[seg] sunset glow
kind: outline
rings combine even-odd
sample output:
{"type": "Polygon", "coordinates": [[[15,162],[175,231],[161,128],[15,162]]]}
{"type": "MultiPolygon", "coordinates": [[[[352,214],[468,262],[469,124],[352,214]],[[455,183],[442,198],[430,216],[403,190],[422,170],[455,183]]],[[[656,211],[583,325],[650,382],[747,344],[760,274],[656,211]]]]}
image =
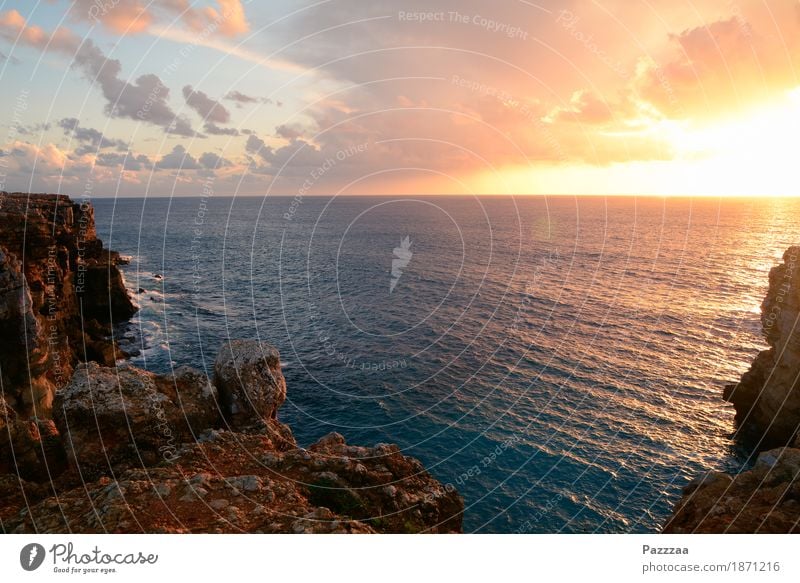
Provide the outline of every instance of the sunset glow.
{"type": "Polygon", "coordinates": [[[488,13],[481,2],[407,3],[402,11],[388,1],[358,6],[358,18],[343,17],[343,4],[197,2],[181,13],[173,2],[122,2],[106,7],[89,2],[11,3],[0,14],[0,73],[11,91],[3,92],[4,108],[11,114],[2,155],[6,189],[76,192],[91,180],[95,195],[193,195],[213,176],[216,192],[241,195],[390,194],[629,194],[735,196],[797,196],[800,192],[792,166],[800,115],[800,83],[795,66],[800,48],[800,8],[795,0],[764,3],[753,0],[725,6],[706,0],[687,6],[609,1],[599,3],[511,2],[488,13]],[[345,152],[362,147],[355,157],[345,152]]]}

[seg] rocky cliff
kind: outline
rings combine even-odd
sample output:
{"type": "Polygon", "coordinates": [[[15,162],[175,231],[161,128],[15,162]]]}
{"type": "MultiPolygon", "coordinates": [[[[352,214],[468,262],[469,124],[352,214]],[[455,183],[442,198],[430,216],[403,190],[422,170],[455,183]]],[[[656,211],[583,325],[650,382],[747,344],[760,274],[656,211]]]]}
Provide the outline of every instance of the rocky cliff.
{"type": "MultiPolygon", "coordinates": [[[[213,381],[195,370],[183,367],[167,378],[124,364],[111,368],[92,363],[79,366],[68,385],[56,393],[53,419],[41,433],[31,429],[21,442],[18,472],[0,476],[0,522],[5,533],[131,533],[248,532],[271,533],[437,533],[460,532],[464,501],[452,487],[445,487],[429,475],[419,461],[402,455],[397,446],[382,444],[372,447],[350,446],[340,434],[331,433],[306,449],[298,446],[290,429],[275,418],[287,392],[276,349],[247,340],[225,344],[217,359],[213,381]]],[[[5,417],[14,427],[13,413],[5,417]]],[[[0,435],[6,431],[0,416],[0,435]]]]}
{"type": "Polygon", "coordinates": [[[111,325],[135,312],[124,288],[116,254],[105,250],[95,233],[91,206],[77,205],[64,196],[2,195],[0,202],[0,371],[0,531],[17,533],[176,532],[353,533],[460,532],[463,501],[453,487],[445,487],[428,474],[418,460],[404,456],[395,445],[350,446],[340,434],[331,433],[306,449],[298,446],[289,427],[278,421],[278,410],[286,399],[287,389],[276,348],[244,339],[224,343],[210,376],[184,366],[163,377],[115,360],[123,355],[107,338],[111,325]]]}
{"type": "Polygon", "coordinates": [[[106,249],[96,235],[93,208],[87,203],[77,204],[67,196],[0,193],[0,347],[0,379],[6,404],[22,417],[48,417],[55,391],[69,380],[77,362],[93,360],[109,365],[122,356],[109,338],[113,324],[128,319],[136,310],[127,293],[117,264],[121,262],[119,255],[106,249]]]}
{"type": "Polygon", "coordinates": [[[800,436],[800,334],[800,247],[791,247],[784,253],[783,263],[770,270],[768,291],[762,305],[762,328],[769,347],[757,355],[751,366],[738,383],[726,386],[724,396],[736,409],[737,432],[744,445],[760,453],[753,468],[736,476],[713,472],[696,480],[687,486],[664,530],[671,533],[779,533],[800,532],[800,436]]]}
{"type": "Polygon", "coordinates": [[[734,405],[740,430],[759,443],[759,447],[782,446],[790,444],[800,428],[800,262],[800,247],[790,247],[783,256],[784,262],[770,270],[768,292],[762,303],[762,329],[770,348],[758,354],[751,367],[737,384],[726,386],[724,397],[734,405]]]}

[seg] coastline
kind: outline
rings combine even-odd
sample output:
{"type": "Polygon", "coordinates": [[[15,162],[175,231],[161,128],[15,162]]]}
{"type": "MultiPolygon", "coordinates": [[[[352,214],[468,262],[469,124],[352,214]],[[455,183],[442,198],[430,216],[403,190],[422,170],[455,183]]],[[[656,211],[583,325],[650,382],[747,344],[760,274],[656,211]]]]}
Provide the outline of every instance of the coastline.
{"type": "Polygon", "coordinates": [[[287,396],[278,351],[267,344],[246,340],[226,340],[217,356],[213,378],[184,366],[162,377],[124,363],[125,354],[110,336],[113,327],[128,320],[136,311],[118,266],[122,256],[105,248],[96,236],[92,206],[75,204],[65,195],[4,194],[0,245],[0,330],[6,338],[22,335],[28,345],[0,352],[4,386],[0,407],[0,523],[4,532],[110,532],[415,533],[460,532],[464,501],[452,487],[447,488],[431,477],[419,461],[401,454],[397,445],[351,446],[337,433],[328,434],[307,448],[299,448],[289,427],[278,420],[278,410],[287,396]],[[55,259],[41,252],[56,246],[55,259]],[[50,335],[51,326],[61,335],[54,341],[50,335]],[[55,377],[55,362],[63,372],[55,377]]]}
{"type": "MultiPolygon", "coordinates": [[[[156,500],[168,507],[186,505],[183,514],[156,517],[145,532],[184,532],[211,532],[211,526],[224,532],[327,532],[319,524],[336,522],[336,532],[460,532],[463,501],[450,484],[443,486],[424,471],[418,461],[402,456],[396,446],[355,448],[333,433],[304,449],[298,447],[290,429],[275,419],[282,397],[242,415],[242,404],[257,402],[260,390],[282,376],[279,354],[268,344],[249,343],[242,353],[259,355],[273,376],[257,380],[239,399],[215,373],[211,379],[187,367],[177,367],[172,375],[156,376],[128,363],[129,345],[110,338],[112,329],[132,317],[138,308],[119,268],[126,258],[104,248],[96,237],[92,207],[76,204],[63,195],[4,195],[4,224],[24,225],[4,231],[0,240],[0,288],[6,309],[0,311],[3,330],[26,330],[27,346],[2,354],[3,388],[0,464],[3,527],[26,532],[43,527],[57,533],[64,524],[49,524],[54,493],[85,513],[82,496],[75,495],[76,474],[92,478],[91,496],[103,497],[110,486],[117,488],[107,504],[112,515],[121,513],[114,500],[118,497],[136,500],[144,483],[164,483],[140,499],[143,510],[156,500]],[[268,514],[278,495],[260,477],[262,472],[278,473],[289,485],[284,490],[294,502],[279,513],[308,517],[319,511],[311,526],[273,520],[272,527],[256,526],[241,517],[258,507],[268,514]],[[196,488],[183,489],[183,484],[202,474],[214,475],[219,464],[239,473],[200,486],[201,493],[219,489],[218,499],[192,499],[196,488]],[[98,433],[84,421],[98,410],[85,399],[99,384],[109,394],[98,433]],[[254,476],[262,481],[248,480],[259,503],[245,511],[236,487],[229,493],[225,484],[242,476],[254,476]],[[431,513],[392,521],[371,519],[399,512],[408,499],[427,506],[431,513]],[[392,457],[396,462],[373,465],[359,461],[358,475],[351,475],[349,465],[328,465],[330,456],[357,459],[392,457]],[[234,455],[241,445],[265,454],[258,467],[234,455]],[[9,373],[27,369],[32,382],[21,390],[9,373]],[[26,520],[19,515],[26,496],[37,502],[26,520]],[[230,507],[231,530],[215,521],[223,509],[230,507]],[[362,489],[383,488],[391,500],[363,495],[362,489]],[[119,420],[129,419],[132,410],[136,419],[127,433],[118,431],[119,420]],[[179,460],[188,461],[191,474],[173,471],[179,460]],[[53,342],[50,333],[51,320],[63,334],[53,342]],[[58,245],[46,244],[52,223],[58,245]],[[127,481],[106,481],[119,473],[132,478],[127,481]],[[115,402],[114,388],[130,393],[115,402]],[[210,515],[201,508],[219,499],[210,515]],[[80,308],[84,298],[91,298],[91,309],[80,308]],[[20,359],[28,350],[34,359],[20,359]],[[100,440],[111,445],[97,449],[100,440]]],[[[800,314],[800,279],[796,266],[800,247],[791,247],[770,274],[770,286],[762,305],[762,329],[771,348],[760,353],[738,383],[726,387],[724,396],[737,410],[737,441],[760,455],[752,469],[736,476],[711,472],[689,483],[664,528],[665,532],[796,532],[799,465],[797,431],[800,407],[793,377],[800,368],[800,351],[794,330],[800,314]]],[[[235,361],[230,342],[224,343],[216,360],[235,361]]],[[[102,524],[120,524],[119,533],[139,522],[115,518],[102,524]]],[[[69,528],[94,532],[73,516],[69,528]]]]}
{"type": "Polygon", "coordinates": [[[752,468],[735,476],[721,472],[710,472],[693,480],[684,490],[682,497],[664,528],[666,533],[800,533],[800,367],[800,343],[798,333],[800,318],[800,272],[797,261],[800,256],[800,247],[791,247],[783,254],[783,263],[772,268],[769,274],[769,288],[761,306],[762,331],[770,347],[757,355],[748,371],[743,374],[739,382],[725,386],[723,398],[733,404],[736,410],[737,436],[757,458],[752,468]]]}

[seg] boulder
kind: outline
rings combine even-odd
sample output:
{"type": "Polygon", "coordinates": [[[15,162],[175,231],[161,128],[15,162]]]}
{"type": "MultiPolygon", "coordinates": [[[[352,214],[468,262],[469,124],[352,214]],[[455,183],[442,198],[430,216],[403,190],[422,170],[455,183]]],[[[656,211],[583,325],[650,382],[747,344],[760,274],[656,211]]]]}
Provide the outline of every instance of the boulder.
{"type": "Polygon", "coordinates": [[[79,366],[69,384],[57,393],[53,412],[54,420],[63,438],[71,465],[87,478],[113,473],[129,466],[149,466],[160,462],[174,460],[179,444],[194,441],[201,432],[218,425],[220,418],[215,389],[204,375],[190,369],[178,369],[173,377],[162,377],[131,366],[103,367],[95,362],[79,366]]]}
{"type": "Polygon", "coordinates": [[[761,453],[752,469],[735,476],[719,472],[711,473],[691,483],[685,488],[682,499],[664,528],[664,532],[685,534],[694,533],[742,533],[746,534],[765,533],[779,534],[800,533],[800,450],[792,448],[778,448],[761,453]]]}
{"type": "Polygon", "coordinates": [[[215,383],[219,391],[226,418],[232,428],[242,428],[264,419],[275,419],[279,408],[286,399],[286,383],[282,374],[278,350],[269,344],[247,340],[232,340],[224,345],[218,355],[215,364],[215,383]]]}

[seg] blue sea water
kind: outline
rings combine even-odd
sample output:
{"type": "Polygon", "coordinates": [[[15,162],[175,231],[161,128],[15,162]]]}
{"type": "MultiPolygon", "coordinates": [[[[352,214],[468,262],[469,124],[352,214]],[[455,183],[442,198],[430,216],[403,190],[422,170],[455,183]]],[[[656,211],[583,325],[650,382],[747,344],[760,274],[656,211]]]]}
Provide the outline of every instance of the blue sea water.
{"type": "Polygon", "coordinates": [[[465,532],[646,532],[659,530],[687,481],[707,470],[739,471],[745,461],[733,439],[733,409],[720,399],[723,384],[736,380],[762,346],[758,309],[767,285],[767,272],[797,239],[798,200],[691,199],[566,197],[346,197],[297,199],[271,196],[263,198],[167,198],[95,200],[98,234],[113,248],[133,259],[123,272],[142,310],[124,333],[140,353],[133,362],[161,374],[182,363],[213,373],[213,358],[226,338],[258,338],[280,348],[289,397],[279,414],[304,446],[333,430],[355,444],[398,443],[406,454],[419,458],[438,480],[454,485],[465,496],[465,532]]]}

